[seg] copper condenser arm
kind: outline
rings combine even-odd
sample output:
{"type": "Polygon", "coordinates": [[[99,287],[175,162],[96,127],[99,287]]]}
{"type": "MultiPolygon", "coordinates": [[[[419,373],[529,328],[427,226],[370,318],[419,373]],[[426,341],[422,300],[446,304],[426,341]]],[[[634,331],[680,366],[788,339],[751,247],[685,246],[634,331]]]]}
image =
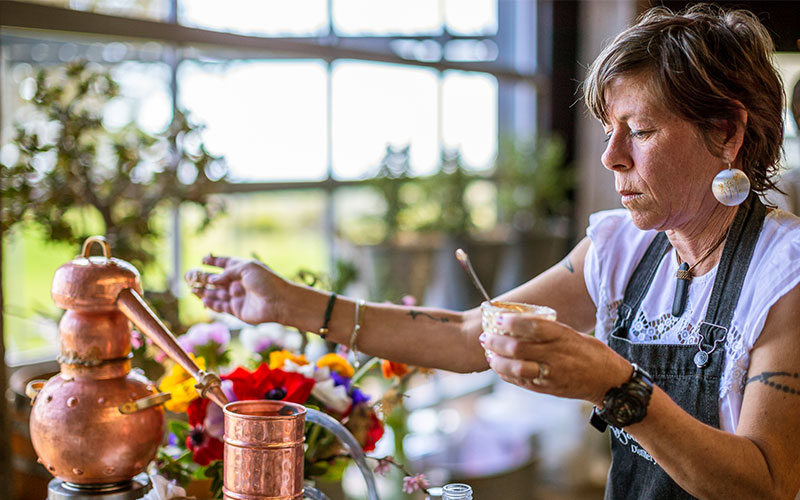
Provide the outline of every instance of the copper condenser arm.
{"type": "Polygon", "coordinates": [[[201,397],[206,397],[222,408],[229,402],[221,389],[220,379],[216,374],[203,371],[178,343],[174,336],[158,318],[139,294],[131,288],[124,288],[117,297],[117,304],[120,310],[133,324],[169,357],[177,363],[197,380],[197,387],[201,397]]]}

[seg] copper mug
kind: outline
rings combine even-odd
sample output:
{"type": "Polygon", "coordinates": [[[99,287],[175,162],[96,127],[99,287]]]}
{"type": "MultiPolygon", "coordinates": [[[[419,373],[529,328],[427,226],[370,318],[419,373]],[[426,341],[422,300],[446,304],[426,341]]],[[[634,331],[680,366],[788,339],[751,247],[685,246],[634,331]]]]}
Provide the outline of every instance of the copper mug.
{"type": "Polygon", "coordinates": [[[364,454],[356,440],[344,426],[327,414],[292,403],[272,400],[234,401],[224,406],[224,478],[223,495],[226,500],[299,500],[305,497],[316,499],[328,499],[323,493],[313,488],[304,488],[304,436],[306,420],[324,427],[340,439],[365,477],[369,500],[378,500],[373,474],[366,462],[364,454]]]}

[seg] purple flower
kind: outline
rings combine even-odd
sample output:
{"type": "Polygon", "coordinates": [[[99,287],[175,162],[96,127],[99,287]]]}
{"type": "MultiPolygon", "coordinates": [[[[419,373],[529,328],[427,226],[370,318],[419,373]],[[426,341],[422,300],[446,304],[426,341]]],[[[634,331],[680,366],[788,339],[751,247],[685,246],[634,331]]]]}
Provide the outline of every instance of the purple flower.
{"type": "Polygon", "coordinates": [[[349,394],[352,400],[354,405],[368,402],[370,399],[370,397],[366,395],[357,388],[353,387],[349,392],[349,394]]]}
{"type": "Polygon", "coordinates": [[[334,381],[334,385],[339,386],[343,386],[347,389],[349,389],[351,380],[349,377],[345,377],[334,371],[331,371],[330,374],[331,379],[334,381]]]}
{"type": "Polygon", "coordinates": [[[411,295],[406,295],[402,297],[401,301],[403,305],[408,306],[412,306],[416,305],[416,298],[411,295]]]}
{"type": "Polygon", "coordinates": [[[330,376],[333,381],[335,386],[344,386],[352,400],[352,404],[355,405],[368,402],[371,399],[357,388],[353,386],[351,388],[351,379],[343,376],[331,370],[330,376]]]}
{"type": "Polygon", "coordinates": [[[212,342],[218,345],[218,353],[222,354],[225,350],[225,348],[230,341],[230,332],[228,328],[225,324],[218,322],[212,323],[202,323],[196,324],[189,328],[187,332],[178,338],[178,342],[186,351],[194,353],[196,347],[206,345],[212,342]]]}
{"type": "Polygon", "coordinates": [[[403,478],[403,484],[402,491],[405,493],[412,493],[421,489],[427,489],[429,483],[423,474],[419,474],[414,476],[407,476],[403,478]]]}

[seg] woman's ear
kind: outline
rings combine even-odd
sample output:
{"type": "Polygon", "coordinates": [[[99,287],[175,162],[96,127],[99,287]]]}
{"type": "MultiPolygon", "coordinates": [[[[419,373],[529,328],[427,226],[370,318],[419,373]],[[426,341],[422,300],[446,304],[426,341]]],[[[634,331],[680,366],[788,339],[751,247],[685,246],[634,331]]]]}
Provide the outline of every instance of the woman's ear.
{"type": "Polygon", "coordinates": [[[737,106],[737,110],[733,119],[726,125],[726,136],[722,146],[722,158],[727,162],[733,163],[736,159],[743,143],[744,134],[746,129],[748,114],[745,108],[739,101],[734,101],[737,106]]]}

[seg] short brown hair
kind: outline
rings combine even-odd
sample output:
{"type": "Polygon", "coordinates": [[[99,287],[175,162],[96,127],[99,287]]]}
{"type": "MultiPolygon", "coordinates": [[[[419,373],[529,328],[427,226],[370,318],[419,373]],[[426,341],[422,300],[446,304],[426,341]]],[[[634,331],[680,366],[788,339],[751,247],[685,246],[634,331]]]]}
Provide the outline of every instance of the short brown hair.
{"type": "Polygon", "coordinates": [[[739,152],[740,166],[750,179],[753,190],[760,193],[776,187],[771,178],[777,172],[783,138],[783,89],[781,79],[772,63],[774,45],[766,29],[753,13],[743,10],[727,10],[707,4],[699,4],[678,13],[659,7],[651,9],[640,16],[635,24],[618,35],[590,66],[583,88],[586,106],[600,121],[608,120],[605,92],[615,77],[647,74],[667,109],[700,128],[710,152],[719,155],[721,143],[713,141],[711,132],[724,132],[727,141],[733,132],[738,112],[743,105],[748,114],[742,147],[739,152]]]}

